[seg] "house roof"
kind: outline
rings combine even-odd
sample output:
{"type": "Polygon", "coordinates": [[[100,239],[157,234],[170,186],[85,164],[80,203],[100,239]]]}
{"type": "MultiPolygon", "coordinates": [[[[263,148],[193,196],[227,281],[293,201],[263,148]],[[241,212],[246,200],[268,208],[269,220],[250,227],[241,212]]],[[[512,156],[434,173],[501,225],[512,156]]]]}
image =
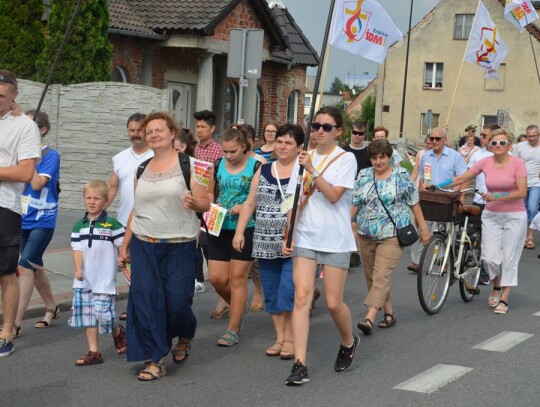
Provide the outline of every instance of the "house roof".
{"type": "MultiPolygon", "coordinates": [[[[213,34],[214,28],[243,0],[161,0],[158,7],[156,0],[109,0],[110,21],[109,26],[110,31],[122,35],[145,36],[149,38],[163,39],[164,34],[188,34],[208,36],[213,34]]],[[[284,6],[279,2],[272,2],[272,9],[265,0],[246,0],[252,5],[266,32],[276,46],[273,52],[273,58],[279,62],[309,65],[318,65],[318,55],[284,6]]]]}

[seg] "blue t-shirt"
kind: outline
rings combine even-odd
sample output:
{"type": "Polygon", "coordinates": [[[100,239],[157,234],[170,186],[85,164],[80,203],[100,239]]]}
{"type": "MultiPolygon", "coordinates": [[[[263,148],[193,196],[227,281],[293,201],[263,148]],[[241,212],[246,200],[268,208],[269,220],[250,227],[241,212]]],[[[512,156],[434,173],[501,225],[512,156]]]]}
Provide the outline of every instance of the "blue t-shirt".
{"type": "Polygon", "coordinates": [[[271,160],[271,157],[273,153],[273,151],[266,152],[261,149],[261,147],[258,147],[254,149],[254,153],[259,155],[263,157],[268,161],[274,161],[277,159],[271,160]]]}
{"type": "Polygon", "coordinates": [[[58,195],[57,186],[60,176],[60,156],[57,151],[46,146],[42,147],[42,158],[40,162],[36,164],[36,173],[41,176],[45,176],[50,179],[40,191],[34,191],[30,183],[25,184],[25,188],[22,197],[22,229],[47,228],[55,228],[58,209],[58,195]]]}
{"type": "MultiPolygon", "coordinates": [[[[227,172],[225,165],[225,158],[220,161],[216,176],[219,186],[218,204],[228,210],[225,217],[222,228],[226,230],[235,230],[238,219],[238,215],[230,215],[230,209],[238,204],[243,204],[247,198],[250,190],[251,182],[253,176],[255,172],[255,167],[258,161],[251,157],[248,157],[247,163],[242,171],[237,174],[231,174],[227,172]]],[[[254,219],[253,216],[246,227],[254,227],[254,219]]]]}

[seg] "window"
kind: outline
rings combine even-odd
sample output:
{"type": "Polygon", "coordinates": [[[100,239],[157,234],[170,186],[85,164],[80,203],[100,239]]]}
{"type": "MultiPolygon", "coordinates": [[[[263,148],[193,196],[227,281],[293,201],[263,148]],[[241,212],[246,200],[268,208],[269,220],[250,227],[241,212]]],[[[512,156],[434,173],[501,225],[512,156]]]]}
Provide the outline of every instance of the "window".
{"type": "Polygon", "coordinates": [[[500,79],[488,78],[484,78],[484,91],[504,91],[505,87],[506,75],[506,64],[502,63],[497,70],[497,73],[500,79]]]}
{"type": "MultiPolygon", "coordinates": [[[[420,125],[421,132],[419,136],[424,137],[428,135],[428,129],[425,122],[425,113],[421,113],[420,120],[421,120],[420,125]]],[[[439,127],[440,114],[436,113],[432,113],[432,120],[431,129],[433,129],[437,127],[439,127]]]]}
{"type": "Polygon", "coordinates": [[[130,79],[129,74],[126,68],[122,66],[116,66],[113,72],[113,76],[112,80],[115,82],[130,83],[130,79]]]}
{"type": "Polygon", "coordinates": [[[305,98],[304,105],[309,108],[311,105],[312,100],[312,96],[308,95],[306,95],[305,98]]]}
{"type": "Polygon", "coordinates": [[[443,87],[443,63],[425,63],[424,84],[424,89],[439,89],[443,87]]]}
{"type": "Polygon", "coordinates": [[[483,115],[482,118],[482,126],[489,124],[498,124],[497,117],[497,115],[483,115]]]}
{"type": "Polygon", "coordinates": [[[455,14],[454,33],[454,40],[467,40],[469,37],[471,31],[472,25],[474,18],[474,14],[455,14]]]}
{"type": "Polygon", "coordinates": [[[236,85],[230,84],[227,88],[226,93],[225,91],[223,126],[225,128],[229,127],[229,125],[236,123],[237,105],[237,90],[236,85]]]}
{"type": "Polygon", "coordinates": [[[297,115],[298,111],[299,93],[299,92],[295,90],[290,93],[290,94],[287,100],[287,123],[289,123],[296,124],[298,119],[297,115]]]}

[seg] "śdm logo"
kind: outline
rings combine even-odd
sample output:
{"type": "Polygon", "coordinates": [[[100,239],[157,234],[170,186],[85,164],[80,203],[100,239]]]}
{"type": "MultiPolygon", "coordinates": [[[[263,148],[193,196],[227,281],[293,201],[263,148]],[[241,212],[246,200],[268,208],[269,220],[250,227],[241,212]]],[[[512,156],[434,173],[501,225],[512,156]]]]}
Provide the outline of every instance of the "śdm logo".
{"type": "Polygon", "coordinates": [[[386,46],[386,41],[389,34],[377,29],[369,29],[369,21],[372,13],[361,9],[365,0],[357,0],[355,1],[348,1],[344,2],[345,22],[343,29],[347,38],[347,43],[359,42],[364,40],[380,46],[386,46]]]}
{"type": "Polygon", "coordinates": [[[496,47],[499,43],[496,38],[497,36],[497,27],[492,28],[488,27],[483,27],[481,30],[481,34],[480,39],[482,42],[480,49],[476,52],[477,62],[478,65],[487,66],[491,65],[493,61],[497,54],[497,50],[496,47]]]}
{"type": "Polygon", "coordinates": [[[369,19],[369,15],[362,12],[362,5],[364,2],[364,0],[357,0],[355,9],[347,8],[348,4],[354,4],[354,1],[345,2],[344,5],[345,9],[344,9],[346,18],[344,30],[346,35],[348,38],[347,42],[360,41],[363,37],[366,31],[367,27],[367,23],[369,19]]]}

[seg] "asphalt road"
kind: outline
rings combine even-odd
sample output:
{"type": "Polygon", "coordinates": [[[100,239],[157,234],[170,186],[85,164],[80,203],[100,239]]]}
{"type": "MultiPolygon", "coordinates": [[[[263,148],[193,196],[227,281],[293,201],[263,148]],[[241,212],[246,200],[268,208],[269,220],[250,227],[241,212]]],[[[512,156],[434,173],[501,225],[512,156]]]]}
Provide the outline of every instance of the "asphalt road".
{"type": "MultiPolygon", "coordinates": [[[[87,350],[83,331],[67,327],[67,312],[51,328],[37,331],[33,326],[37,319],[24,320],[22,327],[22,336],[15,341],[15,354],[0,360],[0,405],[5,406],[237,406],[475,406],[539,406],[540,360],[540,303],[538,299],[539,263],[536,250],[524,251],[520,266],[519,285],[511,295],[508,315],[495,315],[487,305],[489,289],[485,288],[473,302],[465,304],[461,300],[457,285],[452,287],[447,302],[439,315],[427,316],[419,306],[416,290],[416,276],[404,270],[410,259],[405,253],[393,277],[393,295],[398,323],[389,330],[374,328],[374,335],[362,338],[354,364],[350,371],[338,374],[333,371],[333,364],[338,351],[339,338],[321,297],[312,315],[308,359],[310,382],[296,388],[286,387],[284,383],[293,363],[265,356],[264,350],[273,343],[272,326],[269,316],[263,312],[249,314],[239,344],[232,348],[220,348],[214,344],[226,328],[226,320],[210,320],[208,316],[216,298],[211,288],[195,297],[194,307],[199,323],[190,358],[180,367],[167,360],[168,377],[149,383],[138,382],[136,374],[143,364],[126,363],[125,357],[115,355],[112,339],[108,336],[100,337],[105,364],[87,367],[76,367],[73,362],[87,350]]],[[[351,308],[355,325],[364,315],[363,299],[366,293],[362,270],[358,268],[350,272],[346,292],[346,301],[351,308]]],[[[125,300],[117,303],[118,313],[126,308],[125,300]]]]}

